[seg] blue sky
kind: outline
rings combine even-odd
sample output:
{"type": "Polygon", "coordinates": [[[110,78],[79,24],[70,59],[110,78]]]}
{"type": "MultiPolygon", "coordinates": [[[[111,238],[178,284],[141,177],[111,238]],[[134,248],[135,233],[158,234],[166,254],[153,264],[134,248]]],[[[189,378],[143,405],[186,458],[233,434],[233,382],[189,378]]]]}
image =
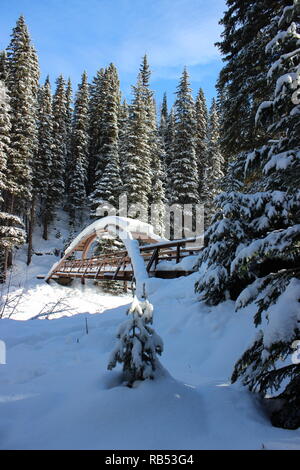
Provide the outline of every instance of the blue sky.
{"type": "Polygon", "coordinates": [[[42,81],[49,72],[52,83],[61,72],[66,78],[70,76],[75,89],[80,79],[82,71],[86,70],[90,78],[95,75],[97,69],[114,62],[119,71],[122,91],[128,100],[131,95],[131,85],[135,83],[142,56],[147,52],[152,72],[151,88],[155,91],[158,103],[160,103],[163,92],[167,92],[169,103],[173,102],[177,84],[185,64],[190,74],[192,87],[195,95],[201,85],[209,102],[215,94],[215,84],[222,62],[218,51],[214,44],[218,39],[222,28],[217,24],[225,9],[225,0],[41,0],[1,0],[0,33],[0,49],[4,49],[9,43],[11,32],[20,13],[24,15],[34,44],[38,52],[40,62],[42,81]]]}

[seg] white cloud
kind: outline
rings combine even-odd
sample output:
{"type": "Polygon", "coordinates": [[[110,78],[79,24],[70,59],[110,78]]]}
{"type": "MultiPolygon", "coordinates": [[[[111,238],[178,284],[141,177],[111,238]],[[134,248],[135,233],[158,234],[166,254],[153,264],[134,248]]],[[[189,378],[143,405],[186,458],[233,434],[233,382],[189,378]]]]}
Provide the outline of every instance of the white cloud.
{"type": "MultiPolygon", "coordinates": [[[[162,13],[155,22],[151,16],[148,22],[144,19],[141,24],[137,24],[135,28],[130,30],[126,29],[126,39],[115,46],[115,60],[122,71],[128,72],[137,67],[141,58],[145,52],[148,54],[150,63],[153,69],[159,71],[160,68],[164,68],[165,73],[167,68],[201,65],[206,64],[218,58],[219,54],[218,50],[213,44],[219,39],[221,28],[218,22],[221,15],[214,7],[211,11],[208,7],[204,8],[201,16],[201,11],[196,11],[196,14],[192,16],[192,11],[188,11],[182,19],[180,15],[184,15],[184,10],[175,8],[172,12],[162,13]]],[[[188,2],[176,2],[185,4],[188,2]]],[[[172,73],[172,69],[168,72],[172,73]]]]}
{"type": "Polygon", "coordinates": [[[100,0],[76,0],[83,10],[75,11],[69,7],[74,1],[70,0],[66,3],[69,8],[64,12],[69,21],[50,21],[50,25],[41,25],[50,30],[35,36],[41,38],[40,51],[43,58],[43,69],[56,75],[60,72],[73,77],[79,81],[83,67],[92,75],[99,68],[114,62],[118,68],[120,75],[134,81],[143,55],[147,52],[153,73],[152,80],[177,78],[184,65],[196,69],[205,66],[210,67],[220,58],[219,53],[214,44],[219,38],[222,27],[218,23],[225,8],[225,0],[164,0],[101,0],[104,8],[100,8],[100,0]],[[72,34],[70,34],[70,25],[72,25],[72,34]],[[46,49],[48,54],[42,54],[46,49]],[[60,46],[63,42],[64,48],[60,46]]]}

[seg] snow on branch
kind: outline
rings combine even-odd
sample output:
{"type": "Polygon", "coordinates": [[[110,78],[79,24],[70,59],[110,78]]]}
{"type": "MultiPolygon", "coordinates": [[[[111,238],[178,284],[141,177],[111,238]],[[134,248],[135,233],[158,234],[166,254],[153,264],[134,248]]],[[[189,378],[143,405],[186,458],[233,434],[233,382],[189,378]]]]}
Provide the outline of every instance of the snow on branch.
{"type": "Polygon", "coordinates": [[[266,254],[270,257],[275,256],[280,256],[287,248],[296,249],[295,243],[300,241],[300,224],[298,224],[283,230],[274,231],[261,239],[257,239],[241,250],[235,259],[231,262],[231,273],[236,271],[244,264],[253,258],[261,256],[265,258],[266,254]]]}

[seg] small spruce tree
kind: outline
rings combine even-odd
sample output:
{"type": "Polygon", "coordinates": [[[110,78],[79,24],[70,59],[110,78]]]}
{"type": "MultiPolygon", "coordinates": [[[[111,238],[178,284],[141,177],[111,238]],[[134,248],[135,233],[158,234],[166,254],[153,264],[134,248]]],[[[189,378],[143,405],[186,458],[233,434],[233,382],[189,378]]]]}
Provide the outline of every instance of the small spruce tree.
{"type": "Polygon", "coordinates": [[[130,388],[137,380],[154,379],[156,372],[161,368],[157,355],[161,355],[163,348],[163,343],[161,339],[150,325],[153,321],[153,307],[146,298],[141,301],[135,296],[131,305],[127,312],[129,318],[120,326],[117,334],[118,342],[109,360],[108,369],[111,370],[119,363],[123,364],[123,369],[124,379],[127,383],[130,388]]]}

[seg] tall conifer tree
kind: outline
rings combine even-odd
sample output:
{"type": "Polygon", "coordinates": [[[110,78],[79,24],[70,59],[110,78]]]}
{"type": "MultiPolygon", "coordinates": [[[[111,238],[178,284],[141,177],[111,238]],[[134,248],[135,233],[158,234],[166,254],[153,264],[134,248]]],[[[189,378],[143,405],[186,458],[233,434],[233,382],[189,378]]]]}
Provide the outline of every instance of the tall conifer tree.
{"type": "Polygon", "coordinates": [[[86,187],[88,167],[88,158],[89,138],[88,134],[89,116],[88,102],[89,94],[87,74],[84,72],[76,94],[74,110],[73,127],[71,138],[70,147],[69,174],[69,182],[68,195],[69,201],[68,206],[71,218],[73,222],[81,220],[82,212],[86,202],[86,187]]]}
{"type": "Polygon", "coordinates": [[[15,28],[13,29],[12,38],[7,51],[8,60],[7,65],[8,70],[7,83],[10,96],[11,116],[11,152],[7,164],[7,170],[10,175],[10,181],[9,196],[7,202],[9,210],[20,215],[24,215],[31,197],[32,183],[31,163],[37,148],[37,107],[39,68],[37,56],[34,48],[32,45],[26,24],[23,15],[18,20],[15,28]]]}
{"type": "Polygon", "coordinates": [[[111,69],[108,67],[98,74],[94,91],[94,112],[93,116],[94,135],[90,136],[93,142],[94,156],[94,165],[93,190],[95,190],[95,185],[99,182],[107,164],[106,153],[102,151],[106,144],[107,136],[104,130],[106,123],[105,111],[107,110],[107,101],[110,91],[111,69]]]}
{"type": "Polygon", "coordinates": [[[25,234],[22,228],[21,220],[16,216],[6,211],[4,200],[4,193],[10,189],[10,181],[7,172],[7,160],[11,152],[10,145],[10,136],[11,126],[10,115],[9,96],[6,88],[3,82],[0,80],[0,282],[4,282],[6,278],[7,265],[8,261],[8,254],[12,251],[14,247],[21,245],[25,242],[25,234]]]}
{"type": "Polygon", "coordinates": [[[73,94],[71,79],[69,78],[67,83],[66,90],[66,166],[66,181],[65,188],[68,193],[69,182],[70,182],[69,178],[69,174],[71,169],[72,163],[71,143],[72,133],[73,109],[73,98],[72,94],[73,94]]]}
{"type": "Polygon", "coordinates": [[[185,68],[177,88],[177,97],[175,103],[175,117],[173,151],[172,158],[169,167],[170,189],[169,199],[171,203],[186,204],[190,204],[197,203],[199,199],[198,192],[198,171],[195,147],[195,136],[196,126],[194,102],[192,97],[188,74],[185,68]]]}
{"type": "Polygon", "coordinates": [[[105,71],[104,77],[105,85],[104,87],[105,91],[103,107],[101,141],[98,156],[98,165],[97,163],[94,185],[94,190],[90,197],[92,204],[92,210],[95,211],[99,205],[105,201],[117,206],[119,196],[121,188],[119,153],[118,116],[120,104],[120,95],[118,74],[115,66],[112,63],[105,71]]]}
{"type": "Polygon", "coordinates": [[[12,34],[12,38],[7,51],[7,75],[6,82],[10,93],[11,117],[11,149],[7,163],[7,170],[9,174],[10,184],[6,196],[6,211],[26,218],[28,230],[28,253],[31,253],[32,236],[33,202],[34,196],[32,190],[32,166],[38,143],[37,121],[39,80],[39,67],[36,52],[31,42],[28,30],[23,16],[20,16],[12,34]]]}
{"type": "Polygon", "coordinates": [[[47,209],[44,205],[48,195],[52,163],[53,139],[53,122],[52,105],[51,86],[48,76],[43,87],[41,87],[39,93],[38,129],[38,146],[35,157],[32,163],[32,196],[29,231],[27,263],[31,263],[32,249],[32,239],[35,222],[36,210],[39,204],[40,204],[42,223],[44,224],[48,216],[47,209]]]}
{"type": "Polygon", "coordinates": [[[200,201],[204,201],[203,186],[206,176],[208,164],[208,113],[205,96],[203,91],[200,87],[195,103],[196,125],[196,155],[198,167],[199,193],[200,201]]]}
{"type": "Polygon", "coordinates": [[[171,183],[171,163],[173,159],[174,142],[175,132],[175,116],[174,107],[172,107],[168,116],[165,137],[165,165],[166,183],[165,188],[166,194],[166,198],[170,203],[171,197],[171,190],[172,192],[171,183]]]}
{"type": "Polygon", "coordinates": [[[150,109],[150,117],[149,122],[150,128],[149,141],[149,145],[151,152],[151,191],[149,195],[149,202],[151,205],[151,223],[154,227],[155,233],[162,235],[164,234],[165,226],[165,190],[163,182],[165,179],[164,167],[165,157],[165,151],[162,139],[159,133],[156,116],[156,109],[154,100],[152,100],[152,106],[150,109]]]}
{"type": "Polygon", "coordinates": [[[49,224],[53,219],[56,212],[59,206],[64,200],[66,163],[67,149],[67,131],[66,127],[67,117],[67,105],[65,81],[61,75],[56,81],[56,89],[53,98],[52,110],[53,112],[53,141],[51,165],[51,171],[49,177],[49,184],[47,194],[44,203],[44,223],[43,238],[47,240],[48,238],[48,228],[49,224]]]}
{"type": "Polygon", "coordinates": [[[164,92],[163,99],[160,111],[160,119],[159,132],[163,142],[164,144],[165,142],[167,130],[168,117],[168,113],[167,96],[164,92]]]}
{"type": "Polygon", "coordinates": [[[151,190],[151,172],[150,168],[151,162],[151,157],[149,145],[149,131],[147,107],[145,100],[145,92],[141,76],[139,75],[137,83],[133,88],[134,97],[130,109],[128,129],[127,148],[126,158],[124,164],[124,181],[123,190],[127,195],[129,205],[130,204],[140,203],[144,208],[148,209],[148,197],[151,190]]]}
{"type": "Polygon", "coordinates": [[[89,164],[88,171],[87,192],[88,196],[93,190],[93,185],[94,185],[97,162],[97,157],[100,145],[101,131],[101,127],[103,112],[103,101],[102,90],[104,78],[104,69],[99,69],[90,86],[89,109],[89,164]]]}
{"type": "Polygon", "coordinates": [[[221,41],[217,44],[222,54],[225,65],[222,70],[218,82],[219,93],[222,97],[223,116],[221,134],[222,152],[226,161],[230,160],[240,152],[251,149],[255,145],[260,145],[265,139],[265,132],[261,128],[259,132],[255,129],[254,119],[258,103],[267,96],[269,89],[266,78],[267,62],[265,47],[270,39],[271,32],[268,27],[274,14],[278,14],[281,6],[281,1],[275,0],[257,0],[253,1],[235,0],[227,0],[228,7],[220,23],[224,27],[221,41]],[[243,119],[237,120],[237,116],[243,116],[243,119]]]}
{"type": "Polygon", "coordinates": [[[205,228],[209,225],[216,209],[214,203],[215,198],[221,191],[221,180],[225,174],[223,173],[224,161],[220,147],[220,137],[219,118],[217,104],[215,99],[213,99],[209,115],[208,130],[208,141],[206,159],[202,175],[202,183],[201,194],[205,207],[204,206],[205,214],[205,228]]]}
{"type": "Polygon", "coordinates": [[[0,51],[0,81],[2,81],[5,85],[7,78],[7,72],[8,74],[7,67],[7,55],[6,51],[0,51]]]}
{"type": "Polygon", "coordinates": [[[124,176],[124,169],[126,157],[127,149],[128,126],[129,122],[129,107],[125,99],[124,99],[122,103],[119,108],[118,120],[119,148],[120,175],[122,184],[123,186],[124,176]]]}

